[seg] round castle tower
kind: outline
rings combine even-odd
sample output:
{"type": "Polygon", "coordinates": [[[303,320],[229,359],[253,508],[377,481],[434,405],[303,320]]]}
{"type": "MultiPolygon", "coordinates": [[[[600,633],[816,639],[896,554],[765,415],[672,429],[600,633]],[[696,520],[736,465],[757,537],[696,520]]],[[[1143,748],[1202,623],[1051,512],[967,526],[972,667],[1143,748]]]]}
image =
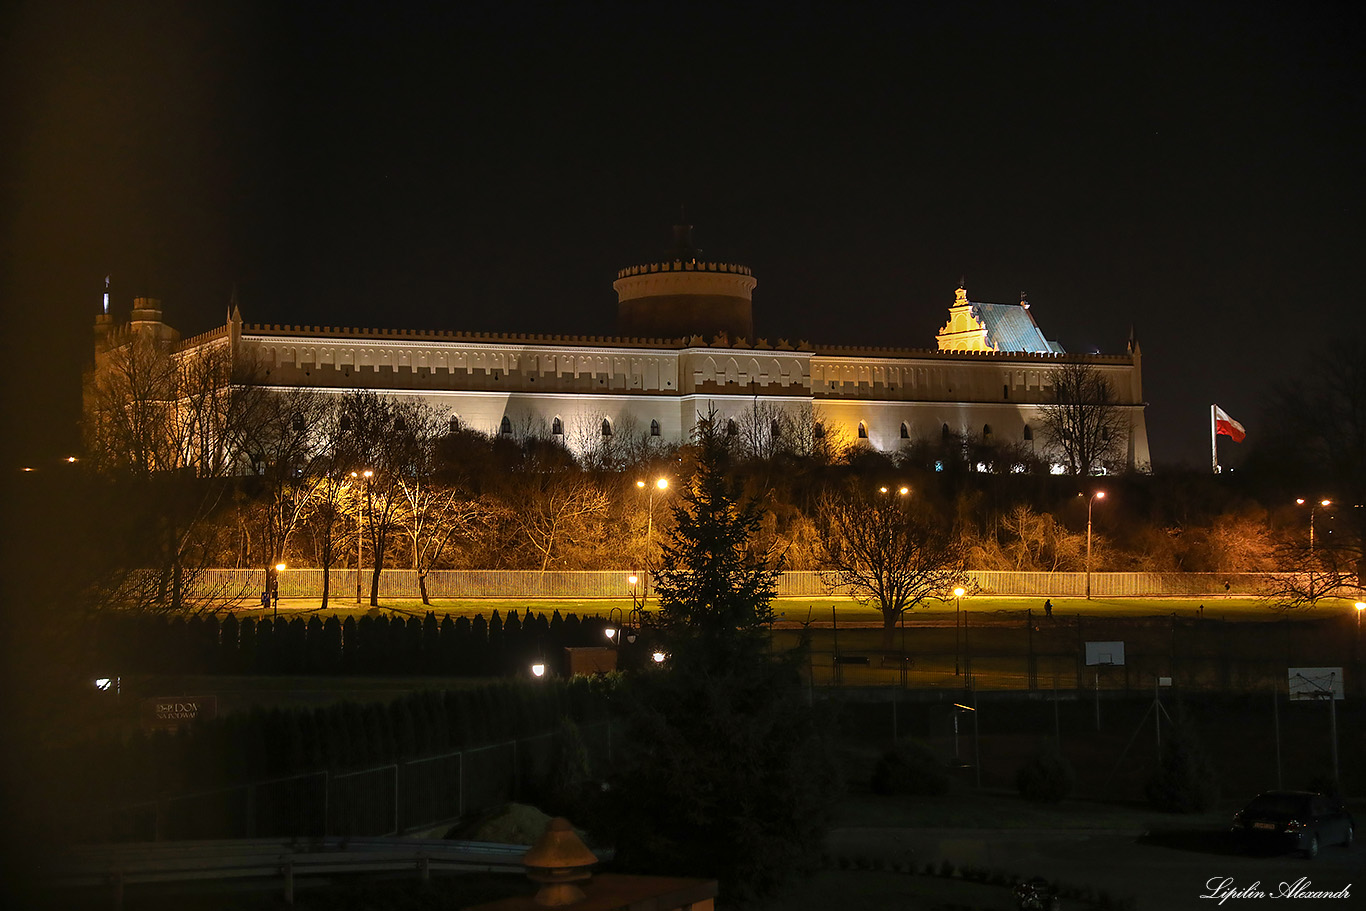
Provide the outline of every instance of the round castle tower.
{"type": "Polygon", "coordinates": [[[613,286],[618,295],[618,336],[643,338],[678,338],[699,334],[707,339],[722,333],[732,340],[753,338],[752,293],[757,284],[748,267],[728,263],[705,262],[700,259],[702,251],[692,244],[691,225],[675,225],[675,244],[671,260],[626,268],[620,271],[613,286]]]}

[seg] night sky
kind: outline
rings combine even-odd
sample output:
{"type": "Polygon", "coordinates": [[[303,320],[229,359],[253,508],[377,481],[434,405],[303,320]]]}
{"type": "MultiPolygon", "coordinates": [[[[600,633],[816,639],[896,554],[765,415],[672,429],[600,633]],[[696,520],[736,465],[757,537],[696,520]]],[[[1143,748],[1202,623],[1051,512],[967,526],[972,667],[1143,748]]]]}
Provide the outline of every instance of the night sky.
{"type": "MultiPolygon", "coordinates": [[[[1024,290],[1045,333],[1074,351],[1122,352],[1132,325],[1141,342],[1152,454],[1157,464],[1208,464],[1208,405],[1216,401],[1257,435],[1265,392],[1330,336],[1363,333],[1363,44],[1361,24],[1350,3],[964,3],[896,6],[325,3],[34,2],[0,12],[0,288],[5,306],[6,464],[46,464],[76,448],[80,381],[105,273],[112,273],[115,312],[143,294],[162,298],[167,320],[188,336],[222,324],[234,284],[247,322],[612,335],[616,269],[662,256],[683,205],[705,257],[753,267],[758,336],[931,348],[961,276],[974,300],[1014,302],[1024,290]]],[[[1225,462],[1238,463],[1238,447],[1224,442],[1225,462]]]]}

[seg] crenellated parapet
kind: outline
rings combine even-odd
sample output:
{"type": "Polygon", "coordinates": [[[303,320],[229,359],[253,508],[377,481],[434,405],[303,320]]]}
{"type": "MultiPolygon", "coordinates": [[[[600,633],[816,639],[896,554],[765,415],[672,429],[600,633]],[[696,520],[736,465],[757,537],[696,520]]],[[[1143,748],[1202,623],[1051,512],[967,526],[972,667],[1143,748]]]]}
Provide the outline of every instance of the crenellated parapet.
{"type": "Polygon", "coordinates": [[[617,278],[621,279],[643,274],[662,272],[719,272],[751,276],[751,269],[742,265],[727,263],[674,260],[670,262],[662,262],[631,266],[618,271],[617,278]]]}

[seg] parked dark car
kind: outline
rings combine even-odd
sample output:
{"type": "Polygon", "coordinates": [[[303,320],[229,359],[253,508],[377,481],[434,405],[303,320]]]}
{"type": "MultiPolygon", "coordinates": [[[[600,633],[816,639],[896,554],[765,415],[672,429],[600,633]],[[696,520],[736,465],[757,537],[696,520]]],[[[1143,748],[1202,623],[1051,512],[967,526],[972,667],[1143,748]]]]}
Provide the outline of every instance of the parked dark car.
{"type": "Polygon", "coordinates": [[[1301,851],[1308,857],[1315,857],[1321,846],[1339,844],[1350,847],[1354,840],[1354,820],[1341,800],[1313,792],[1303,791],[1268,791],[1259,795],[1234,817],[1231,833],[1243,847],[1301,851]]]}

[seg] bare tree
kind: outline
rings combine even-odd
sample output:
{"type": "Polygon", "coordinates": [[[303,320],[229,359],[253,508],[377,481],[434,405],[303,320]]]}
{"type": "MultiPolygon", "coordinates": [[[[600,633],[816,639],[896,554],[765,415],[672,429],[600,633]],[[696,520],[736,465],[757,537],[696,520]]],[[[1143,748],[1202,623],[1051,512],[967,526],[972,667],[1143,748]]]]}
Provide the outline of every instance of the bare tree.
{"type": "Polygon", "coordinates": [[[430,605],[427,583],[428,573],[439,561],[452,539],[470,532],[484,512],[480,503],[460,486],[440,481],[441,465],[437,449],[443,432],[428,409],[414,409],[410,415],[415,425],[409,429],[413,436],[409,463],[396,475],[401,496],[398,520],[409,540],[413,567],[417,574],[422,603],[430,605]]]}
{"type": "Polygon", "coordinates": [[[343,401],[339,428],[346,442],[344,447],[354,462],[354,469],[364,478],[355,483],[363,532],[370,547],[371,566],[370,605],[378,606],[379,581],[395,534],[399,529],[403,501],[402,479],[411,472],[416,458],[416,434],[426,420],[422,409],[415,404],[363,390],[348,394],[343,401]]]}
{"type": "Polygon", "coordinates": [[[191,353],[178,353],[170,343],[148,334],[132,334],[98,356],[96,366],[86,377],[83,425],[87,456],[99,472],[135,487],[130,499],[145,523],[136,534],[146,551],[141,558],[153,573],[130,573],[123,601],[142,607],[179,609],[187,605],[194,578],[208,564],[213,549],[207,521],[219,503],[226,486],[220,480],[239,463],[242,428],[248,424],[260,393],[248,369],[236,363],[226,345],[210,346],[191,353]]]}
{"type": "Polygon", "coordinates": [[[272,591],[277,581],[277,564],[284,560],[290,538],[308,513],[312,496],[319,491],[313,463],[320,453],[326,453],[332,442],[325,437],[328,400],[324,393],[309,388],[296,388],[282,391],[265,390],[253,409],[250,423],[241,429],[241,443],[250,461],[252,473],[249,485],[254,491],[256,524],[259,532],[259,559],[264,570],[267,592],[272,591]]]}
{"type": "Polygon", "coordinates": [[[959,535],[935,511],[902,488],[882,489],[852,487],[823,496],[820,509],[828,584],[847,587],[855,596],[878,604],[888,636],[902,614],[929,598],[944,598],[963,578],[965,550],[959,535]]]}
{"type": "Polygon", "coordinates": [[[606,514],[610,506],[610,498],[589,476],[578,470],[521,475],[505,496],[507,519],[539,558],[541,572],[546,571],[565,543],[588,537],[596,519],[606,514]]]}
{"type": "Polygon", "coordinates": [[[1051,447],[1062,456],[1068,474],[1086,476],[1096,473],[1123,452],[1129,428],[1113,389],[1108,380],[1092,366],[1084,363],[1066,363],[1052,373],[1053,393],[1051,403],[1039,407],[1044,434],[1051,447]]]}

